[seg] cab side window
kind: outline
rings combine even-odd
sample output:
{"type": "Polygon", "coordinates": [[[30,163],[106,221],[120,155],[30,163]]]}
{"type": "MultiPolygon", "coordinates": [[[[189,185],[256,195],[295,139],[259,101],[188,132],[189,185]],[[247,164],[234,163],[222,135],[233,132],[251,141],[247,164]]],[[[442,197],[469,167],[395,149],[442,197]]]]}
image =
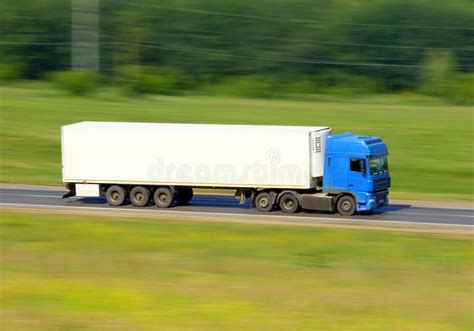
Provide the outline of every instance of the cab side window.
{"type": "Polygon", "coordinates": [[[350,171],[358,172],[362,172],[361,163],[359,159],[355,158],[351,158],[350,161],[350,171]]]}

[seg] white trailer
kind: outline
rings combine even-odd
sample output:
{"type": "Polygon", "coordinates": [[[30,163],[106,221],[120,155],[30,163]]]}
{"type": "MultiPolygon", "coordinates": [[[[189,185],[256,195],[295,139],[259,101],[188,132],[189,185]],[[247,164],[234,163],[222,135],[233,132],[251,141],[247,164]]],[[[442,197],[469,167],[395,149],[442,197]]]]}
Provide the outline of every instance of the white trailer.
{"type": "MultiPolygon", "coordinates": [[[[152,200],[160,207],[168,207],[174,203],[186,203],[192,199],[192,187],[225,188],[237,189],[236,195],[242,201],[251,196],[253,202],[259,193],[264,193],[270,207],[284,194],[291,191],[315,193],[320,186],[323,175],[325,145],[330,131],[329,127],[290,126],[218,125],[103,122],[82,122],[63,126],[61,132],[63,181],[70,192],[64,196],[98,196],[105,194],[109,203],[113,205],[121,205],[129,199],[135,206],[145,206],[152,200]]],[[[257,203],[260,210],[266,210],[257,203]]]]}

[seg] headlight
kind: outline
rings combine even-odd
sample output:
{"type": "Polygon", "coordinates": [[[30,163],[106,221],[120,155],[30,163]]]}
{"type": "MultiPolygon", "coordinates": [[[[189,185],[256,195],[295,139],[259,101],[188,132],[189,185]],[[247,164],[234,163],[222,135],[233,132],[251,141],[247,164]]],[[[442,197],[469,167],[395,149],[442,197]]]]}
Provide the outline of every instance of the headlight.
{"type": "Polygon", "coordinates": [[[369,199],[368,201],[369,203],[373,203],[377,200],[375,199],[369,199]]]}

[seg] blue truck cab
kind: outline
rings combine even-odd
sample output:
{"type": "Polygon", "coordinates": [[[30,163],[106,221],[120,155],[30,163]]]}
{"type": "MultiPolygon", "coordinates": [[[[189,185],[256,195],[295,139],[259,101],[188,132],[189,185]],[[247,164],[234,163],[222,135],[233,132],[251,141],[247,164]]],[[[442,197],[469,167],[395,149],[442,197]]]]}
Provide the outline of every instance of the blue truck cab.
{"type": "Polygon", "coordinates": [[[391,184],[387,161],[388,150],[386,145],[379,137],[355,135],[351,133],[347,133],[340,135],[332,135],[328,137],[325,154],[323,185],[322,189],[324,193],[342,198],[336,200],[338,211],[344,215],[350,215],[356,212],[372,211],[374,208],[388,205],[388,190],[391,184]]]}

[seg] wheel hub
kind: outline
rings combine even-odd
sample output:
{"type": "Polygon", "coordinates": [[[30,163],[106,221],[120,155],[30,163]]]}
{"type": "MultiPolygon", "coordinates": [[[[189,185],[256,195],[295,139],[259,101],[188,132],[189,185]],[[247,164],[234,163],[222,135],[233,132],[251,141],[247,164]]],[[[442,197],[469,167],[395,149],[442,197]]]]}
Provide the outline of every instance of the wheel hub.
{"type": "Polygon", "coordinates": [[[349,211],[351,208],[351,203],[347,201],[345,201],[342,203],[342,207],[345,211],[349,211]]]}

